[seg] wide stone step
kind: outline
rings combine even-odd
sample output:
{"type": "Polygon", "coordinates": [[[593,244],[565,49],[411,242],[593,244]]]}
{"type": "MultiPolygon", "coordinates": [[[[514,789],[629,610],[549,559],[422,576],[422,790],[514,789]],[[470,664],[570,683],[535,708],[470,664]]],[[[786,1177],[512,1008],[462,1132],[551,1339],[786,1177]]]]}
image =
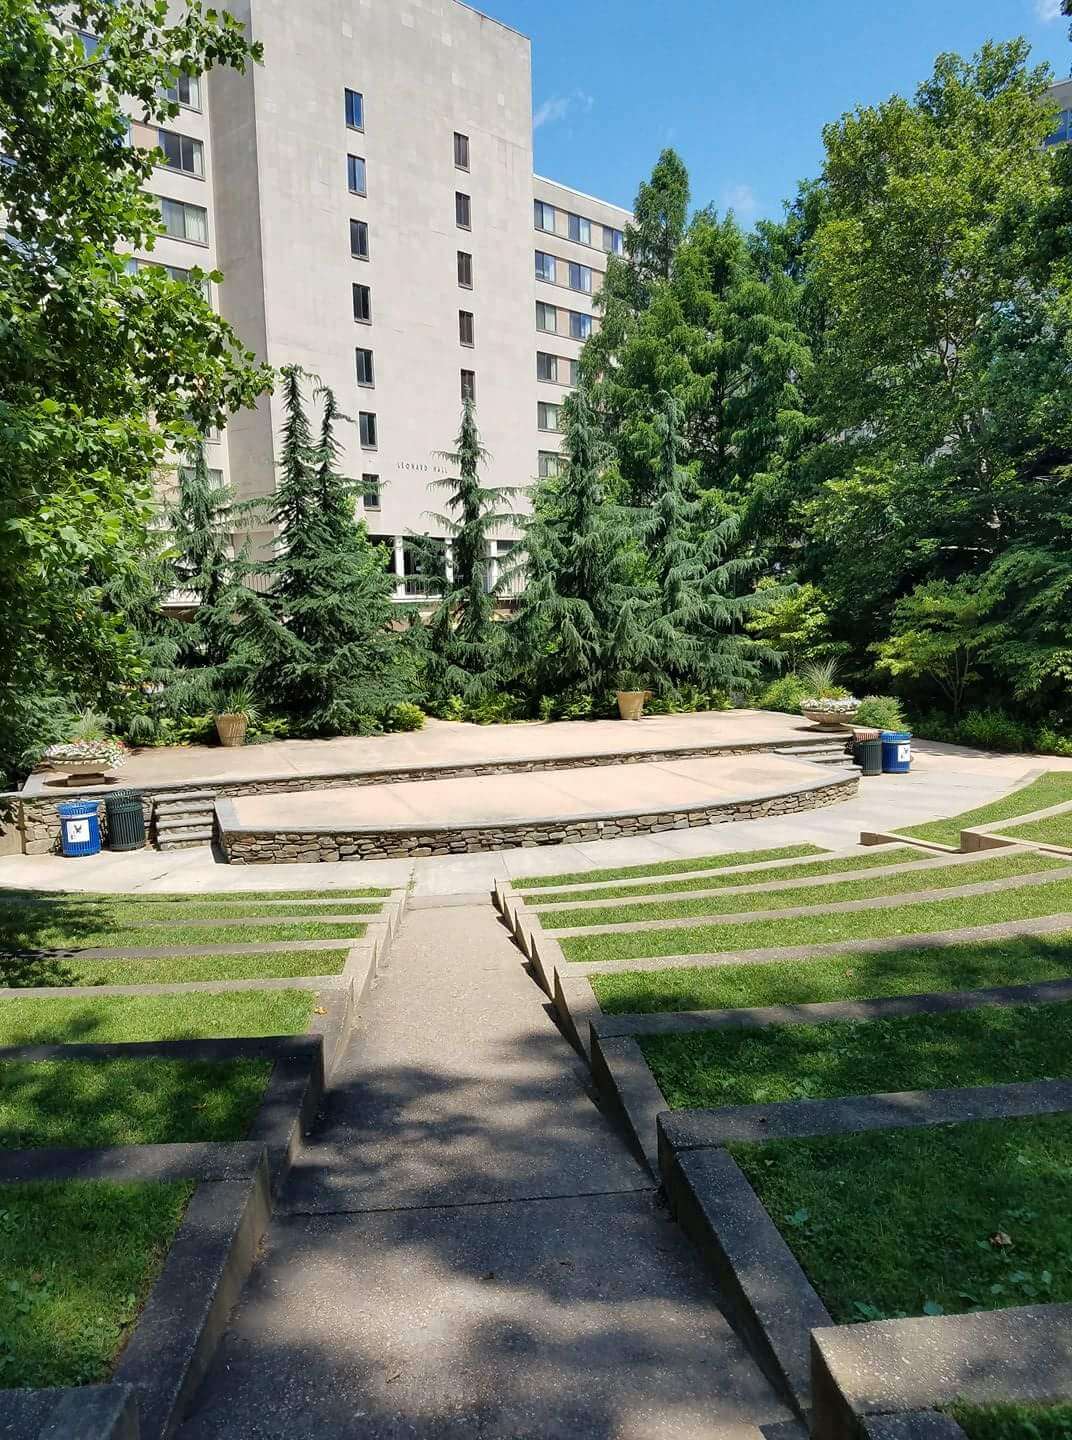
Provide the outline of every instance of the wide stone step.
{"type": "Polygon", "coordinates": [[[209,843],[213,840],[213,827],[209,825],[170,830],[158,834],[157,843],[160,850],[165,850],[209,843]]]}
{"type": "Polygon", "coordinates": [[[165,796],[154,797],[154,807],[157,811],[183,808],[192,805],[212,805],[217,797],[213,791],[197,791],[195,792],[172,793],[165,796]]]}
{"type": "Polygon", "coordinates": [[[158,832],[183,828],[195,825],[211,824],[213,819],[213,812],[211,808],[200,808],[154,816],[155,825],[158,832]]]}

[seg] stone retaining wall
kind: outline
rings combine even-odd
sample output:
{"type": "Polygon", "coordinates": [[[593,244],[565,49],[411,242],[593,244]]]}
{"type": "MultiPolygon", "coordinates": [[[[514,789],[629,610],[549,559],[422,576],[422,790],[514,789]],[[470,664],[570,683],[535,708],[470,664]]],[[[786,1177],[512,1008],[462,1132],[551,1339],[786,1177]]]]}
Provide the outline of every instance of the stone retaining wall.
{"type": "Polygon", "coordinates": [[[261,864],[394,858],[479,852],[585,842],[733,822],[811,810],[852,798],[858,791],[859,776],[850,775],[836,781],[788,793],[681,810],[614,815],[564,821],[556,818],[411,830],[335,829],[328,827],[274,831],[239,827],[233,807],[225,800],[217,804],[217,834],[227,859],[231,864],[261,864]]]}
{"type": "MultiPolygon", "coordinates": [[[[36,800],[20,800],[18,810],[18,828],[21,838],[21,853],[32,855],[60,852],[60,824],[56,805],[72,800],[99,800],[98,809],[102,838],[106,840],[106,827],[103,795],[81,793],[73,789],[55,798],[36,800]]],[[[148,836],[153,806],[153,794],[147,791],[142,794],[142,807],[148,836]]]]}

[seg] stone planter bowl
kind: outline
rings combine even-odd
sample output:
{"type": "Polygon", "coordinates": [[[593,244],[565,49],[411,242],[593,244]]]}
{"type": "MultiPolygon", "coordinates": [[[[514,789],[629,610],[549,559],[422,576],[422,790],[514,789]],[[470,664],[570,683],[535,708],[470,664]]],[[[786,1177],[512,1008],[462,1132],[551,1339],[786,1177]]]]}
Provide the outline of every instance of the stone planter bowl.
{"type": "Polygon", "coordinates": [[[851,729],[857,712],[854,710],[837,713],[817,710],[806,710],[801,706],[802,713],[806,719],[820,728],[832,730],[851,729]]]}

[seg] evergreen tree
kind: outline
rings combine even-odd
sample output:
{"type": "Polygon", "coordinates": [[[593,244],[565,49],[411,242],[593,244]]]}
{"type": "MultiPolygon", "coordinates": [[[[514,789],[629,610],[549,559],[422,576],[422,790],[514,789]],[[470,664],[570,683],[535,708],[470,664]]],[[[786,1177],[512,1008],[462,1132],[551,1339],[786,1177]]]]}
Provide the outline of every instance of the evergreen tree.
{"type": "Polygon", "coordinates": [[[628,515],[609,494],[607,471],[612,459],[611,448],[601,439],[587,381],[583,380],[564,405],[563,469],[539,483],[533,497],[533,512],[525,527],[526,584],[511,631],[516,667],[537,696],[572,694],[598,697],[617,686],[616,657],[611,647],[621,613],[636,585],[639,554],[630,529],[628,515]]]}
{"type": "Polygon", "coordinates": [[[490,542],[510,517],[503,506],[514,487],[484,486],[478,473],[489,457],[480,440],[472,399],[466,398],[454,451],[442,452],[442,458],[457,470],[457,475],[435,482],[436,488],[447,491],[446,513],[431,516],[450,541],[450,567],[448,572],[445,551],[427,536],[410,538],[439,598],[429,624],[425,679],[430,699],[439,706],[458,695],[465,703],[477,703],[499,689],[504,679],[504,629],[495,618],[496,604],[510,577],[507,571],[492,582],[490,542]]]}
{"type": "Polygon", "coordinates": [[[301,391],[305,375],[298,366],[283,368],[285,418],[278,487],[266,515],[278,534],[275,557],[250,568],[274,579],[267,597],[250,596],[248,619],[261,653],[256,690],[297,734],[308,736],[374,732],[393,705],[412,696],[414,679],[407,651],[392,626],[391,582],[382,548],[370,544],[364,523],[355,520],[356,486],[339,473],[336,427],[343,418],[331,390],[314,382],[314,394],[323,407],[319,437],[314,440],[301,391]]]}

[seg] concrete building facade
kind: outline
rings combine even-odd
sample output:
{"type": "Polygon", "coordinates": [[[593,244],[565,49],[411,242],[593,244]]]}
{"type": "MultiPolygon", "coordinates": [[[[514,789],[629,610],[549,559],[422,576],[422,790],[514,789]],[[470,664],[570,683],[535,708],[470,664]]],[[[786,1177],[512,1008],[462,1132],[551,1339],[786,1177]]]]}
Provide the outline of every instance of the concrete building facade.
{"type": "MultiPolygon", "coordinates": [[[[422,593],[403,541],[408,532],[445,534],[434,515],[445,499],[434,484],[451,472],[441,453],[453,446],[465,393],[473,394],[491,482],[516,488],[515,509],[526,510],[524,490],[556,465],[561,400],[572,384],[583,339],[598,320],[594,305],[609,254],[620,250],[628,212],[533,174],[530,43],[526,37],[454,0],[229,0],[228,6],[264,46],[264,63],[241,76],[221,69],[196,82],[169,137],[134,137],[166,148],[170,165],[157,169],[166,229],[150,260],[182,268],[220,266],[217,306],[251,350],[274,365],[299,363],[333,388],[345,413],[343,463],[361,481],[368,529],[393,550],[398,599],[422,593]]],[[[233,418],[209,455],[243,499],[272,492],[282,412],[275,396],[233,418]]],[[[519,535],[516,523],[504,528],[495,551],[505,553],[519,535]]]]}

